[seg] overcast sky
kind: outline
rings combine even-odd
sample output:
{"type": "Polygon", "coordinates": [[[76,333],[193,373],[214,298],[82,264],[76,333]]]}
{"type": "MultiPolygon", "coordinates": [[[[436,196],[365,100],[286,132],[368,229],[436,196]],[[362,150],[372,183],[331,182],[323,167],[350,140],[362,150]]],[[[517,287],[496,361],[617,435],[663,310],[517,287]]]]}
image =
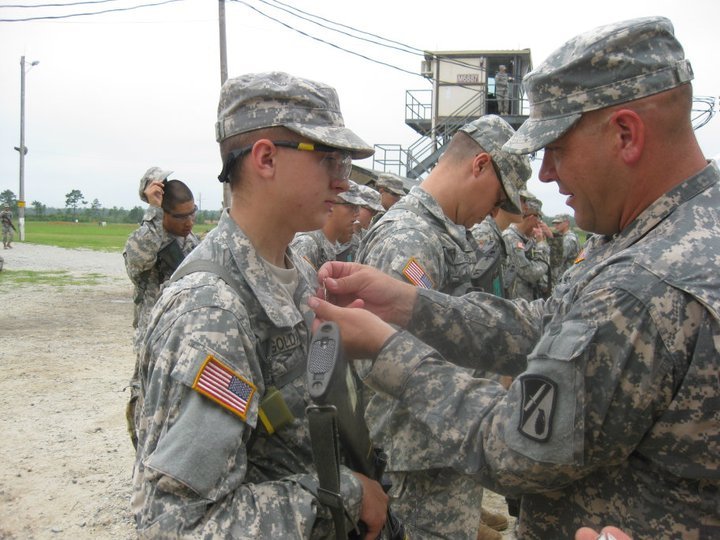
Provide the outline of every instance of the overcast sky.
{"type": "MultiPolygon", "coordinates": [[[[142,9],[91,16],[27,22],[0,22],[0,192],[9,189],[19,196],[19,158],[14,148],[20,140],[20,57],[40,62],[26,73],[25,200],[63,208],[66,193],[78,188],[89,203],[97,198],[104,207],[142,205],[136,193],[138,181],[148,167],[156,165],[176,171],[173,177],[186,180],[204,209],[220,209],[223,193],[216,177],[221,167],[214,132],[220,81],[218,21],[218,2],[211,0],[182,0],[142,9]]],[[[472,0],[412,1],[366,0],[362,3],[333,0],[286,0],[297,9],[379,36],[370,40],[389,39],[421,51],[531,49],[534,66],[566,40],[597,25],[640,16],[663,15],[671,19],[695,71],[694,89],[697,96],[720,96],[720,74],[717,59],[720,4],[717,0],[681,1],[643,0],[594,3],[521,0],[506,2],[472,0]]],[[[348,38],[280,10],[275,0],[249,0],[226,3],[228,70],[230,78],[247,72],[280,70],[330,84],[338,90],[346,124],[370,144],[411,144],[420,136],[405,124],[405,95],[408,90],[430,89],[429,81],[419,76],[422,55],[348,38]],[[293,31],[276,20],[318,38],[398,69],[376,63],[293,31]]],[[[7,4],[39,5],[48,0],[0,1],[0,19],[54,16],[134,6],[163,0],[117,0],[66,7],[10,8],[7,4]]],[[[720,157],[720,114],[696,132],[707,157],[720,157]]],[[[548,215],[568,210],[553,184],[540,184],[534,176],[529,186],[544,202],[548,215]]],[[[358,163],[372,168],[371,158],[358,163]]]]}

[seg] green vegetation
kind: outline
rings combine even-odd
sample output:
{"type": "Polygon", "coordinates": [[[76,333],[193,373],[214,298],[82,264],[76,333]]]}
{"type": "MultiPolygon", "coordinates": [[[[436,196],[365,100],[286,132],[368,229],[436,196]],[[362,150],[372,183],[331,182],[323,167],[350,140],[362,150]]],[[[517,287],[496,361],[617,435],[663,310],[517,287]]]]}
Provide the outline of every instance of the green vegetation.
{"type": "Polygon", "coordinates": [[[68,271],[40,271],[18,270],[6,270],[0,273],[0,291],[4,285],[22,286],[45,285],[59,286],[95,285],[99,283],[103,275],[98,273],[89,273],[79,276],[70,275],[68,271]]]}
{"type": "MultiPolygon", "coordinates": [[[[84,248],[109,252],[121,252],[131,232],[137,228],[138,224],[110,223],[102,227],[98,222],[83,223],[26,221],[25,228],[25,241],[31,243],[56,246],[66,248],[84,248]]],[[[203,224],[194,226],[193,232],[199,235],[212,229],[215,224],[203,224]]]]}

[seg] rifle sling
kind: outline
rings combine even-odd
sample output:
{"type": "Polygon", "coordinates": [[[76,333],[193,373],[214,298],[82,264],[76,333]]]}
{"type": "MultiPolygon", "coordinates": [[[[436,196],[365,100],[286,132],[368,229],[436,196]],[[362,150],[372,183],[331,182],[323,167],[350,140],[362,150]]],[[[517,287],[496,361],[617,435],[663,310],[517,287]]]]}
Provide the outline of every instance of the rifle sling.
{"type": "Polygon", "coordinates": [[[309,405],[306,410],[309,427],[313,458],[317,471],[319,485],[317,497],[320,502],[328,507],[332,515],[335,528],[335,535],[337,540],[347,540],[347,532],[345,526],[345,510],[340,489],[340,456],[337,417],[337,409],[331,405],[309,405]]]}

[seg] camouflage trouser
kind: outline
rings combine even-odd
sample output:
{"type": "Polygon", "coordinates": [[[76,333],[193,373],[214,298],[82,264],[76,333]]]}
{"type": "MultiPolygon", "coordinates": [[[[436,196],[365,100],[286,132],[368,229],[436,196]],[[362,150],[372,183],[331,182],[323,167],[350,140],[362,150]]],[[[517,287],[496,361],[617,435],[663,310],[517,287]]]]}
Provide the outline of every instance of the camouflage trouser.
{"type": "Polygon", "coordinates": [[[2,240],[4,245],[6,245],[12,242],[14,236],[14,232],[13,229],[3,227],[2,236],[2,240]]]}
{"type": "Polygon", "coordinates": [[[390,505],[393,511],[405,525],[407,535],[414,540],[476,540],[481,517],[482,488],[475,478],[455,472],[451,469],[437,469],[407,473],[388,473],[392,484],[390,505]]]}

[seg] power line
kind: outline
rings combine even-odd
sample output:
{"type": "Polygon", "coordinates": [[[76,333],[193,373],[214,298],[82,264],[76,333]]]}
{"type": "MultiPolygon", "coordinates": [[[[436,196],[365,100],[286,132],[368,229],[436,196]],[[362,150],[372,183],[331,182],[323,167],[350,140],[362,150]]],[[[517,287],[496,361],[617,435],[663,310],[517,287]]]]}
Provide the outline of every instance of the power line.
{"type": "Polygon", "coordinates": [[[24,4],[6,5],[0,5],[0,8],[16,8],[20,9],[25,8],[35,8],[58,7],[66,7],[80,5],[95,4],[119,1],[117,0],[87,0],[85,1],[67,3],[43,4],[26,5],[24,4]]]}
{"type": "Polygon", "coordinates": [[[258,0],[277,9],[281,9],[295,16],[313,23],[324,28],[358,39],[381,46],[395,49],[400,51],[422,56],[424,51],[420,49],[364,31],[305,11],[277,0],[271,0],[275,3],[289,9],[280,8],[271,4],[266,0],[258,0]],[[402,48],[392,46],[372,40],[349,34],[335,28],[332,28],[296,14],[290,13],[287,9],[292,10],[339,27],[372,37],[401,46],[402,48]]]}
{"type": "Polygon", "coordinates": [[[371,58],[367,56],[345,48],[333,43],[311,35],[265,13],[253,6],[243,0],[230,0],[242,4],[255,11],[259,14],[279,24],[304,36],[325,44],[342,51],[359,57],[372,62],[403,72],[411,75],[420,76],[418,73],[378,60],[371,58]]]}
{"type": "MultiPolygon", "coordinates": [[[[307,12],[284,3],[279,0],[272,0],[273,3],[289,8],[284,9],[275,5],[271,4],[266,0],[258,0],[258,1],[276,9],[283,11],[293,16],[326,29],[349,37],[383,47],[418,56],[429,56],[434,59],[439,57],[432,53],[401,42],[390,39],[341,23],[307,12]],[[335,26],[348,29],[356,33],[374,37],[388,43],[383,43],[370,39],[351,34],[288,11],[288,9],[298,12],[318,20],[323,21],[335,26]],[[398,45],[402,48],[386,44],[390,43],[398,45]]],[[[478,66],[460,60],[444,57],[445,63],[473,69],[477,69],[478,66]]],[[[269,18],[273,18],[265,14],[269,18]]]]}
{"type": "Polygon", "coordinates": [[[76,17],[99,15],[108,13],[121,12],[156,6],[183,1],[185,0],[164,0],[159,2],[143,4],[129,7],[108,9],[95,12],[84,12],[52,16],[42,16],[13,19],[0,19],[0,22],[25,22],[43,20],[51,20],[64,19],[76,17]]]}

